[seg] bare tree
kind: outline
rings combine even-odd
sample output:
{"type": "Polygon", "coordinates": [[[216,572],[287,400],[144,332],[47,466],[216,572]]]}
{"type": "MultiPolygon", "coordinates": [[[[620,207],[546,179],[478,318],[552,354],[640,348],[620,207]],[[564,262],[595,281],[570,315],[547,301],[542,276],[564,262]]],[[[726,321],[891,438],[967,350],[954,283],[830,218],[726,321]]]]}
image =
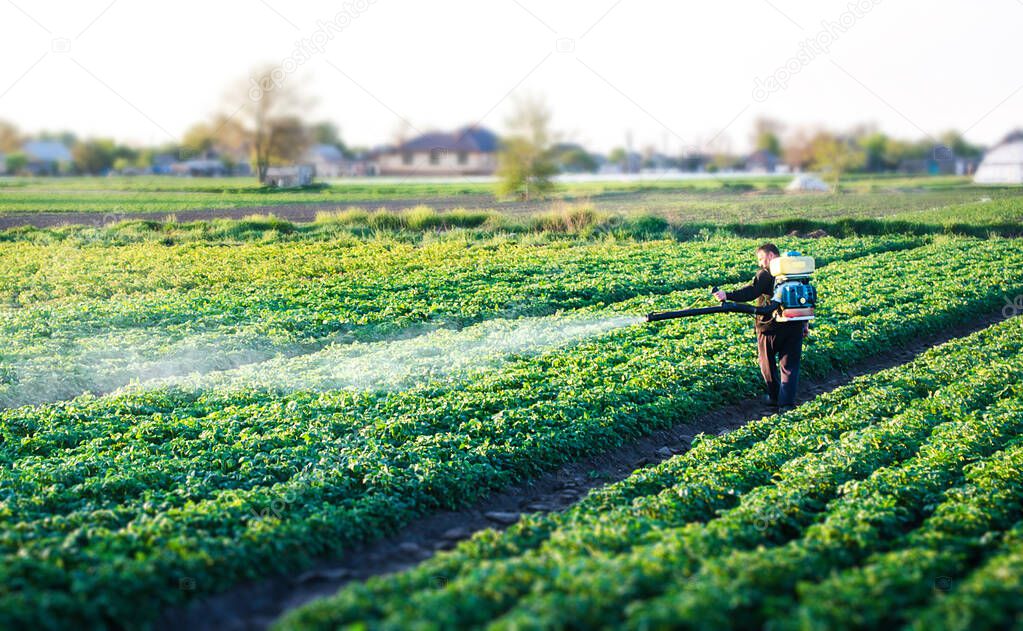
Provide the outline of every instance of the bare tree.
{"type": "Polygon", "coordinates": [[[20,151],[22,142],[22,138],[16,126],[4,120],[0,120],[0,153],[8,153],[20,151]]]}
{"type": "Polygon", "coordinates": [[[235,110],[231,117],[237,117],[242,127],[246,131],[255,168],[260,182],[265,182],[267,169],[271,164],[291,162],[299,159],[308,147],[310,136],[300,114],[310,106],[310,99],[304,96],[298,88],[296,81],[287,81],[280,68],[264,66],[252,74],[242,87],[246,105],[235,110]]]}
{"type": "Polygon", "coordinates": [[[795,170],[802,171],[809,168],[813,160],[813,154],[811,144],[813,137],[807,129],[802,127],[797,129],[790,135],[786,139],[784,145],[784,161],[795,170]]]}

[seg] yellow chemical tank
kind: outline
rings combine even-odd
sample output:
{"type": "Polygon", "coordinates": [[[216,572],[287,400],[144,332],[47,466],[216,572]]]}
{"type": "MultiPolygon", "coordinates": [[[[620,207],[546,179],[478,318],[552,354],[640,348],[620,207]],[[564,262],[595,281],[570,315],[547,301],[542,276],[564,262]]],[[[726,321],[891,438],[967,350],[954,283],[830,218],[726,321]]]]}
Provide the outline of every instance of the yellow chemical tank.
{"type": "Polygon", "coordinates": [[[773,277],[786,276],[807,275],[815,272],[815,262],[812,256],[791,255],[787,253],[773,259],[769,265],[769,269],[773,277]]]}

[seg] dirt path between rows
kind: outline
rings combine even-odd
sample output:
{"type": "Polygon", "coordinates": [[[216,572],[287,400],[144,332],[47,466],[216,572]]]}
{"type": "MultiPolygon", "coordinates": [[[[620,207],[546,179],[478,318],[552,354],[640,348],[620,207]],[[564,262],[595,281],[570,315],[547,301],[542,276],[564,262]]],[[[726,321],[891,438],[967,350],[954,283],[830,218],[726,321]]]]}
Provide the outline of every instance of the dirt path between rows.
{"type": "Polygon", "coordinates": [[[181,222],[218,219],[239,219],[256,214],[269,214],[296,223],[312,222],[318,212],[328,212],[352,208],[367,210],[387,209],[392,211],[426,205],[438,210],[461,208],[472,210],[492,210],[510,213],[544,210],[550,202],[496,202],[490,195],[464,195],[456,197],[435,197],[388,199],[344,200],[307,203],[290,203],[222,209],[201,209],[148,212],[51,212],[0,214],[0,230],[23,226],[42,228],[71,225],[99,226],[131,220],[166,221],[172,219],[181,222]]]}
{"type": "MultiPolygon", "coordinates": [[[[282,614],[318,597],[332,594],[347,583],[406,569],[485,528],[501,529],[514,522],[524,512],[562,511],[580,500],[589,490],[626,478],[636,470],[686,452],[696,433],[723,434],[773,412],[759,400],[746,400],[711,411],[698,418],[656,432],[614,450],[565,465],[525,483],[513,485],[464,510],[440,512],[423,517],[401,529],[396,535],[350,550],[342,560],[325,560],[298,576],[278,576],[239,585],[223,593],[168,612],[157,622],[157,629],[236,630],[265,629],[282,614]]],[[[800,387],[800,401],[807,401],[850,382],[853,378],[906,363],[933,346],[970,334],[1007,318],[1000,311],[981,318],[970,317],[967,323],[876,354],[845,372],[837,372],[817,381],[803,378],[800,387]]]]}

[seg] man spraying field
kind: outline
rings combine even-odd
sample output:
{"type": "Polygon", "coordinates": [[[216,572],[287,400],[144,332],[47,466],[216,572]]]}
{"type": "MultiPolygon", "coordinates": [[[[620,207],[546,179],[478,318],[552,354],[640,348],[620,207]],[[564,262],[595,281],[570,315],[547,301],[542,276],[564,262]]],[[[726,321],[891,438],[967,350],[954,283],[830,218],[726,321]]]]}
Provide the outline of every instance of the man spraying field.
{"type": "Polygon", "coordinates": [[[732,292],[720,291],[715,287],[712,295],[722,303],[718,306],[691,308],[676,311],[654,312],[647,315],[647,321],[651,322],[717,313],[745,313],[754,315],[760,367],[768,390],[767,400],[782,410],[795,405],[803,338],[809,334],[808,322],[813,319],[818,295],[810,280],[816,268],[814,258],[795,252],[781,253],[773,243],[765,243],[755,250],[760,269],[751,283],[732,292]],[[740,304],[756,300],[756,305],[740,304]]]}
{"type": "MultiPolygon", "coordinates": [[[[795,403],[803,338],[809,334],[809,324],[807,320],[796,320],[778,321],[778,311],[755,315],[755,327],[760,368],[768,390],[768,402],[782,409],[793,407],[795,403]]],[[[749,302],[756,299],[758,307],[768,305],[775,293],[775,278],[771,272],[771,262],[781,256],[778,248],[773,243],[765,243],[755,250],[759,269],[750,284],[730,292],[718,291],[712,295],[720,301],[749,302]]]]}

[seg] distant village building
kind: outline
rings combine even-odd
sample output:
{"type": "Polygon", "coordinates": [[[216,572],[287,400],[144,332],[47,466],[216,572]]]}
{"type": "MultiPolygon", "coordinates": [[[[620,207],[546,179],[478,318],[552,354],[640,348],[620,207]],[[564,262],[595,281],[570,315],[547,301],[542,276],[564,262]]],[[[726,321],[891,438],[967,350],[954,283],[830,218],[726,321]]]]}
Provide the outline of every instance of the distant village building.
{"type": "Polygon", "coordinates": [[[173,165],[178,162],[178,158],[174,154],[168,153],[161,153],[153,156],[151,166],[150,168],[152,173],[156,175],[169,175],[173,174],[173,165]]]}
{"type": "Polygon", "coordinates": [[[310,185],[313,180],[315,169],[313,165],[309,164],[277,167],[269,167],[266,172],[265,185],[275,188],[292,188],[310,185]]]}
{"type": "Polygon", "coordinates": [[[334,178],[373,175],[377,174],[377,164],[369,157],[361,154],[353,157],[346,156],[338,146],[327,144],[314,144],[306,152],[304,162],[313,165],[316,177],[323,178],[334,178]]]}
{"type": "Polygon", "coordinates": [[[377,159],[378,171],[380,175],[490,175],[496,172],[499,140],[496,134],[484,128],[470,126],[451,132],[433,132],[424,134],[380,153],[377,159]]]}
{"type": "Polygon", "coordinates": [[[200,158],[175,163],[171,165],[170,170],[172,174],[181,176],[204,177],[217,177],[229,175],[229,171],[225,164],[219,159],[207,158],[200,158]]]}
{"type": "Polygon", "coordinates": [[[968,175],[974,173],[977,169],[980,159],[976,157],[956,156],[948,147],[939,144],[932,147],[930,153],[926,157],[905,159],[899,162],[897,169],[898,173],[909,174],[952,175],[968,175]]]}
{"type": "Polygon", "coordinates": [[[708,167],[713,161],[713,156],[703,153],[694,151],[685,153],[679,160],[679,164],[680,170],[687,172],[703,172],[707,171],[708,167]]]}
{"type": "Polygon", "coordinates": [[[986,154],[976,171],[974,182],[981,184],[1023,184],[1023,130],[1009,135],[986,154]]]}
{"type": "Polygon", "coordinates": [[[250,176],[253,171],[246,154],[240,152],[222,154],[215,151],[209,151],[190,159],[181,160],[177,155],[167,153],[155,155],[150,168],[150,172],[157,175],[171,175],[197,177],[250,176]]]}
{"type": "Polygon", "coordinates": [[[639,173],[642,166],[643,158],[641,154],[633,151],[629,151],[624,154],[621,160],[616,160],[612,161],[610,157],[601,164],[598,169],[598,174],[616,174],[639,173]]]}
{"type": "Polygon", "coordinates": [[[746,161],[746,170],[751,173],[767,174],[776,172],[779,168],[780,160],[778,155],[766,149],[760,149],[750,154],[746,161]]]}
{"type": "Polygon", "coordinates": [[[23,144],[22,151],[27,159],[25,170],[33,175],[56,175],[69,170],[73,160],[70,148],[58,141],[28,141],[23,144]]]}
{"type": "Polygon", "coordinates": [[[654,173],[666,171],[677,167],[677,161],[671,157],[660,152],[653,151],[644,153],[641,168],[641,172],[652,172],[654,173]]]}
{"type": "Polygon", "coordinates": [[[341,177],[344,173],[344,166],[345,160],[344,155],[340,148],[334,145],[326,144],[313,144],[306,152],[305,160],[314,167],[315,175],[321,178],[334,178],[341,177]]]}

